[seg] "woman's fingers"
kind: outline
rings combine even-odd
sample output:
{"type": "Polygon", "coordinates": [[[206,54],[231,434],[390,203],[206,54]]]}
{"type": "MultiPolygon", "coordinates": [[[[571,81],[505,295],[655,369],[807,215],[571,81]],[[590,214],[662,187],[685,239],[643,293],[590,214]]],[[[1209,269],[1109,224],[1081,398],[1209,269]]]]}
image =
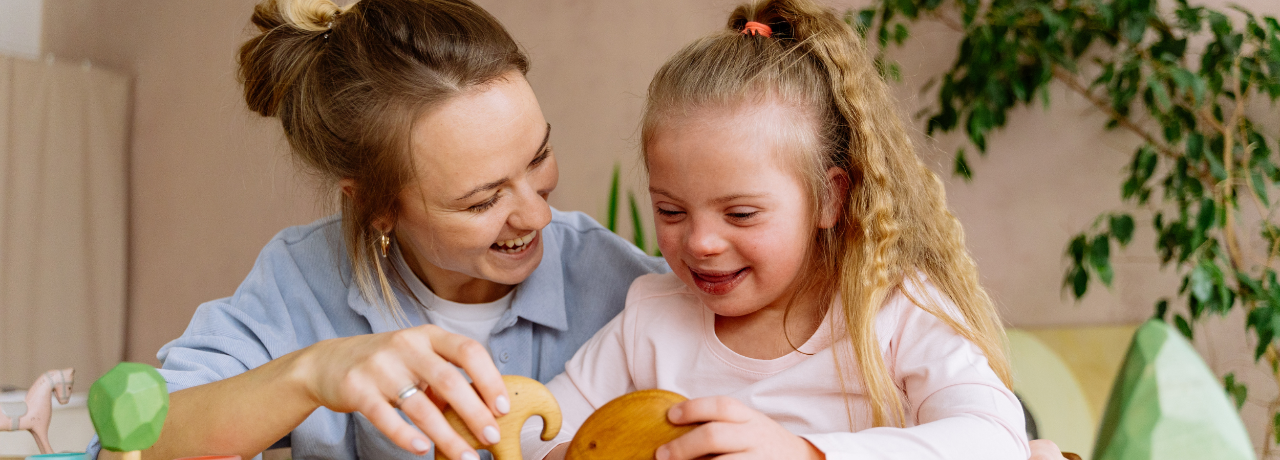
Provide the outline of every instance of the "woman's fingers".
{"type": "Polygon", "coordinates": [[[460,335],[448,333],[438,328],[429,330],[434,348],[440,356],[461,368],[470,376],[475,388],[491,410],[493,415],[498,416],[504,415],[510,411],[510,400],[500,372],[496,368],[489,353],[480,343],[460,335]]]}
{"type": "Polygon", "coordinates": [[[401,410],[431,439],[435,441],[437,450],[449,458],[459,460],[473,459],[478,460],[478,456],[475,451],[453,428],[442,414],[425,395],[418,393],[404,400],[401,404],[401,410]]]}
{"type": "MultiPolygon", "coordinates": [[[[454,366],[451,359],[466,358],[474,361],[476,353],[489,360],[487,352],[478,342],[462,336],[446,332],[434,326],[423,326],[419,332],[427,332],[431,346],[431,350],[419,350],[407,361],[416,364],[412,370],[431,391],[433,397],[444,401],[460,416],[477,440],[486,445],[496,444],[500,439],[500,433],[492,409],[482,401],[472,386],[454,366]]],[[[436,404],[428,411],[438,413],[436,404]]],[[[492,360],[487,363],[493,369],[492,360]]]]}
{"type": "MultiPolygon", "coordinates": [[[[436,355],[425,359],[426,369],[423,382],[431,389],[435,396],[444,400],[460,416],[477,440],[486,445],[496,444],[499,440],[499,432],[495,418],[487,406],[480,399],[465,378],[450,364],[436,355]]],[[[422,413],[430,413],[439,416],[439,412],[429,399],[422,397],[422,413]]]]}
{"type": "Polygon", "coordinates": [[[335,340],[314,348],[310,384],[315,398],[321,405],[340,412],[359,411],[395,443],[410,452],[422,453],[433,441],[440,452],[453,459],[477,458],[475,451],[447,422],[441,411],[446,404],[455,410],[481,445],[496,444],[501,436],[494,416],[510,409],[502,379],[484,347],[474,340],[444,331],[437,326],[427,325],[393,332],[335,340]],[[461,367],[477,381],[475,389],[454,365],[461,367]],[[409,424],[394,409],[397,404],[417,427],[409,424]],[[416,385],[421,391],[403,393],[410,385],[416,385]]]}
{"type": "Polygon", "coordinates": [[[368,407],[362,408],[360,411],[377,429],[383,433],[394,443],[407,451],[420,455],[424,455],[431,449],[431,444],[423,433],[405,421],[389,403],[378,399],[370,403],[368,407]]]}

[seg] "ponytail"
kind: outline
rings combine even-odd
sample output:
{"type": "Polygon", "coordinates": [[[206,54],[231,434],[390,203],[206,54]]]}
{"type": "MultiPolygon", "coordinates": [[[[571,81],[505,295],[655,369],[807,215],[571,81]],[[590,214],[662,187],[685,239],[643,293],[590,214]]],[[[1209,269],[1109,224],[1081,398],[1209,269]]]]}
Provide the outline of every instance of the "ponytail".
{"type": "Polygon", "coordinates": [[[875,69],[869,53],[857,34],[831,11],[810,0],[766,0],[737,7],[728,20],[727,30],[694,42],[666,63],[651,82],[642,131],[642,146],[647,146],[658,126],[694,107],[757,101],[763,94],[805,111],[818,122],[813,144],[801,149],[797,170],[809,187],[813,203],[820,203],[833,192],[825,171],[839,166],[849,173],[851,181],[841,221],[832,229],[818,234],[812,269],[828,299],[837,298],[844,330],[832,335],[849,337],[851,346],[834,349],[842,387],[850,394],[846,374],[857,372],[864,385],[874,426],[901,426],[906,422],[903,396],[886,364],[876,335],[875,318],[888,298],[899,291],[979,347],[1000,379],[1012,389],[1009,365],[1003,346],[1003,330],[991,300],[979,284],[976,266],[965,247],[963,231],[957,219],[947,210],[942,182],[919,160],[886,84],[875,69]],[[763,23],[773,30],[770,37],[741,33],[749,22],[763,23]],[[927,281],[946,297],[940,302],[920,289],[927,281]],[[949,300],[955,308],[939,303],[949,300]]]}

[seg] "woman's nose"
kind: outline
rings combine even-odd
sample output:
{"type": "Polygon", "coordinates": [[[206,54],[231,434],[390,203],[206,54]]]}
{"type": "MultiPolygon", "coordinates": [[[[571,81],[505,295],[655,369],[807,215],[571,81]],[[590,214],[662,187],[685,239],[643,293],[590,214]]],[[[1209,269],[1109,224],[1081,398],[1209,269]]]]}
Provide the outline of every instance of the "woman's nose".
{"type": "Polygon", "coordinates": [[[700,222],[696,219],[690,219],[685,245],[687,252],[694,257],[702,259],[717,255],[725,251],[728,245],[727,241],[723,237],[717,230],[715,224],[708,222],[700,222]]]}
{"type": "Polygon", "coordinates": [[[522,230],[538,230],[550,223],[551,219],[550,207],[546,200],[534,187],[526,183],[516,188],[516,209],[509,218],[508,223],[514,228],[522,230]]]}

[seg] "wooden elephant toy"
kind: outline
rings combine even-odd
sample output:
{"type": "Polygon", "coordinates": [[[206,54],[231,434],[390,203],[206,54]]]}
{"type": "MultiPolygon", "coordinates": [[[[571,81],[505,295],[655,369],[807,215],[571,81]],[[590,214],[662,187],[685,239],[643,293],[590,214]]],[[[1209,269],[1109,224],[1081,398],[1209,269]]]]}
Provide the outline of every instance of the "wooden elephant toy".
{"type": "MultiPolygon", "coordinates": [[[[474,448],[488,450],[496,460],[521,460],[522,456],[520,441],[520,436],[523,425],[528,418],[535,415],[542,416],[544,426],[540,437],[545,441],[551,441],[560,431],[562,419],[559,406],[555,398],[546,387],[537,381],[523,376],[505,375],[503,379],[506,386],[511,405],[511,411],[507,414],[497,418],[501,440],[498,444],[490,446],[479,442],[474,436],[458,414],[451,408],[445,408],[444,415],[449,424],[474,448]]],[[[435,454],[435,460],[442,460],[446,458],[438,449],[435,454]]]]}

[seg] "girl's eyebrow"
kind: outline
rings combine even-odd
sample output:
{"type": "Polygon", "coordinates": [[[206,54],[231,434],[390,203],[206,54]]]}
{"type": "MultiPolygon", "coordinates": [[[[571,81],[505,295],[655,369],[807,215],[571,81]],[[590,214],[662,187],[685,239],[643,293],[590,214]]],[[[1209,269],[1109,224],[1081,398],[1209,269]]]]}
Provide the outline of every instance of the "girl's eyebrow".
{"type": "MultiPolygon", "coordinates": [[[[760,198],[765,197],[769,194],[765,193],[759,193],[757,194],[734,194],[716,198],[712,202],[716,204],[721,204],[740,199],[760,198]]],[[[676,196],[665,190],[660,188],[651,186],[649,189],[652,194],[657,194],[672,198],[677,198],[676,196]]]]}
{"type": "MultiPolygon", "coordinates": [[[[478,186],[459,198],[454,201],[461,201],[481,192],[494,189],[509,181],[511,178],[506,177],[478,186]]],[[[540,146],[535,152],[535,157],[530,163],[531,165],[538,162],[545,157],[549,140],[551,125],[547,123],[546,131],[540,146]]]]}
{"type": "Polygon", "coordinates": [[[768,194],[762,193],[758,194],[740,194],[730,195],[722,197],[717,198],[713,200],[714,203],[721,204],[729,202],[740,199],[749,198],[760,198],[765,196],[768,194]]]}

